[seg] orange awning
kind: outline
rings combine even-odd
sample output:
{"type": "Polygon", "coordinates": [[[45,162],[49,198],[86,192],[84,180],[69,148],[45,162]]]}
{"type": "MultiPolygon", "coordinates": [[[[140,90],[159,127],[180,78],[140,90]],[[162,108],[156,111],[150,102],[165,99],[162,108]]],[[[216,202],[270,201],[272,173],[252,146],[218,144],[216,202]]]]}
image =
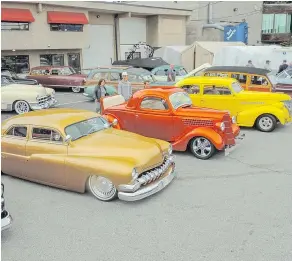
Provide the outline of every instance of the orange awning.
{"type": "Polygon", "coordinates": [[[49,24],[88,24],[88,20],[85,14],[84,13],[66,12],[52,11],[48,11],[47,14],[47,19],[49,24]]]}
{"type": "Polygon", "coordinates": [[[23,9],[5,8],[1,8],[1,21],[12,22],[34,22],[35,20],[30,10],[28,9],[23,9]]]}

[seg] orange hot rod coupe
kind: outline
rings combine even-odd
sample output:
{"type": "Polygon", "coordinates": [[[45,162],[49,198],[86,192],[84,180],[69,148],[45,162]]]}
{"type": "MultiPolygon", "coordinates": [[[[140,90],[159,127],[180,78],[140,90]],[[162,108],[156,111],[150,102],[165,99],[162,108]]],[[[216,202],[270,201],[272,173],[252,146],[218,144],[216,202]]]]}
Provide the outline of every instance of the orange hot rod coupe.
{"type": "Polygon", "coordinates": [[[125,130],[137,133],[142,135],[167,141],[173,145],[173,149],[177,151],[185,151],[189,148],[195,157],[205,160],[210,158],[214,155],[216,151],[225,151],[226,156],[230,151],[234,149],[237,142],[243,139],[244,134],[240,134],[240,129],[235,122],[235,118],[232,118],[228,112],[202,108],[194,107],[188,94],[181,89],[170,87],[157,87],[137,91],[127,103],[121,95],[102,98],[101,102],[101,109],[105,118],[110,122],[116,121],[115,128],[119,128],[125,130]]]}

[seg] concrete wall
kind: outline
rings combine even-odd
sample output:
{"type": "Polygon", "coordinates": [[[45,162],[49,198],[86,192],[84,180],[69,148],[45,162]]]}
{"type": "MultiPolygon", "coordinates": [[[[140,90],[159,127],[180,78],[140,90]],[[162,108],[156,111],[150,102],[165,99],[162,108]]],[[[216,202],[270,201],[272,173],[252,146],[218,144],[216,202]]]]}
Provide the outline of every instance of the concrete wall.
{"type": "Polygon", "coordinates": [[[17,8],[30,9],[36,21],[30,24],[30,31],[2,31],[1,34],[2,37],[1,42],[1,50],[10,50],[14,49],[17,50],[40,49],[81,49],[88,46],[87,37],[83,37],[87,35],[88,26],[84,24],[83,32],[54,32],[50,31],[50,26],[47,22],[47,11],[62,11],[83,12],[88,18],[88,11],[78,10],[71,8],[56,7],[43,5],[42,12],[38,13],[37,10],[37,4],[15,3],[10,3],[2,2],[1,5],[2,7],[13,8],[17,8]]]}

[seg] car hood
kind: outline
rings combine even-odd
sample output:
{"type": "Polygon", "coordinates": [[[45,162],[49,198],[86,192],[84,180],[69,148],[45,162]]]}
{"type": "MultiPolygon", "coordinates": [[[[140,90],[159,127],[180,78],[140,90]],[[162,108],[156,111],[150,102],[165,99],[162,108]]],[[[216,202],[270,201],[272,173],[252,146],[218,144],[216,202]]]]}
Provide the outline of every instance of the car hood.
{"type": "Polygon", "coordinates": [[[36,93],[36,94],[44,96],[47,95],[46,90],[47,89],[41,86],[35,85],[17,84],[11,84],[1,88],[4,91],[13,91],[19,93],[19,92],[30,93],[36,93]]]}
{"type": "Polygon", "coordinates": [[[134,166],[146,168],[161,163],[163,159],[162,150],[159,144],[153,139],[129,132],[112,128],[109,128],[81,138],[72,142],[69,150],[69,154],[74,155],[80,154],[92,157],[100,157],[105,159],[120,160],[124,160],[132,162],[134,166]]]}
{"type": "Polygon", "coordinates": [[[261,92],[244,91],[241,92],[237,94],[240,99],[252,100],[261,101],[267,100],[265,101],[273,101],[277,102],[285,100],[290,100],[291,98],[289,95],[282,93],[261,92]]]}
{"type": "Polygon", "coordinates": [[[175,114],[178,116],[183,117],[190,117],[203,118],[213,120],[221,120],[226,113],[230,113],[226,110],[227,111],[221,111],[207,108],[203,108],[192,106],[190,107],[182,107],[177,109],[175,114]]]}

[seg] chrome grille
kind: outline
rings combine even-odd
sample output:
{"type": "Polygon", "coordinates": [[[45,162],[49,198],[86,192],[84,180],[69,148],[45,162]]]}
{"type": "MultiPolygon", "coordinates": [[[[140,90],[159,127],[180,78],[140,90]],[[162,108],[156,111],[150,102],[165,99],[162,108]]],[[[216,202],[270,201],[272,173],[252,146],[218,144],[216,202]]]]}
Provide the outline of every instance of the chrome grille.
{"type": "Polygon", "coordinates": [[[195,126],[204,127],[213,127],[214,125],[212,120],[207,120],[191,119],[187,119],[187,118],[182,120],[185,125],[195,126]]]}
{"type": "Polygon", "coordinates": [[[138,182],[142,185],[146,185],[158,179],[165,174],[165,173],[169,168],[173,161],[172,158],[168,157],[166,157],[163,162],[162,164],[157,167],[143,173],[139,175],[138,182]]]}
{"type": "Polygon", "coordinates": [[[37,100],[39,105],[42,105],[49,101],[51,98],[50,96],[41,96],[43,97],[39,97],[37,100]]]}

